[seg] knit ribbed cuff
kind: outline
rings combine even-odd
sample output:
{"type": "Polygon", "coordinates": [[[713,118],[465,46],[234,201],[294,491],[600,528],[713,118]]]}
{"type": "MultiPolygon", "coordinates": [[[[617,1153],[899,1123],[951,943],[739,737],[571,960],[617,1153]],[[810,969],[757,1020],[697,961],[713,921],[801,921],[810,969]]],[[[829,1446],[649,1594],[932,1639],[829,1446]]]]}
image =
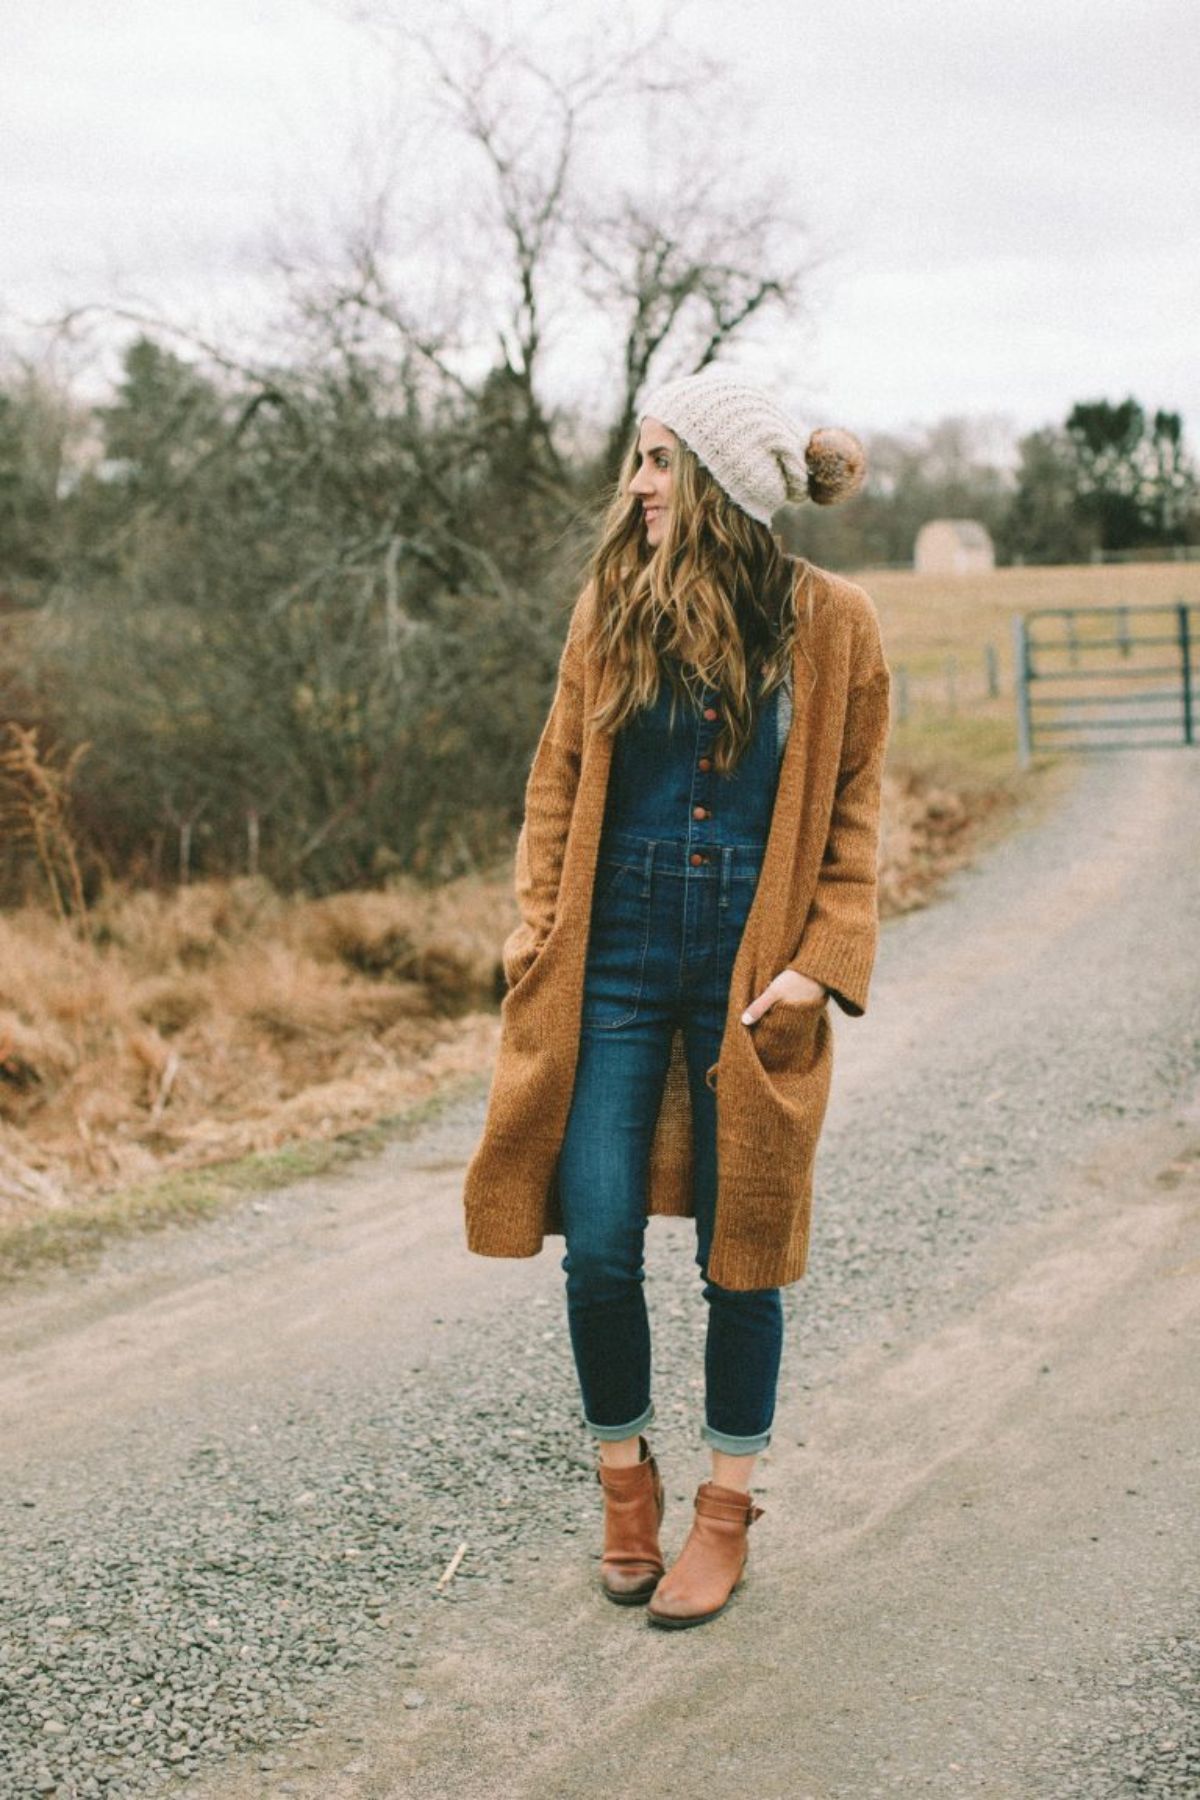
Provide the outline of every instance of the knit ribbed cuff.
{"type": "Polygon", "coordinates": [[[514,1220],[503,1211],[487,1209],[485,1194],[473,1209],[466,1213],[465,1228],[467,1247],[470,1252],[483,1256],[523,1258],[537,1256],[544,1247],[544,1236],[538,1224],[514,1220]]]}
{"type": "Polygon", "coordinates": [[[744,1237],[734,1238],[724,1252],[714,1243],[708,1262],[708,1276],[715,1284],[731,1291],[747,1291],[786,1286],[801,1279],[805,1273],[808,1257],[808,1240],[806,1236],[788,1246],[781,1264],[779,1246],[744,1237]]]}
{"type": "Polygon", "coordinates": [[[852,939],[822,928],[818,925],[807,932],[795,957],[789,962],[788,967],[818,981],[832,992],[844,1012],[853,1017],[861,1016],[866,1010],[869,985],[875,954],[874,940],[852,939]]]}

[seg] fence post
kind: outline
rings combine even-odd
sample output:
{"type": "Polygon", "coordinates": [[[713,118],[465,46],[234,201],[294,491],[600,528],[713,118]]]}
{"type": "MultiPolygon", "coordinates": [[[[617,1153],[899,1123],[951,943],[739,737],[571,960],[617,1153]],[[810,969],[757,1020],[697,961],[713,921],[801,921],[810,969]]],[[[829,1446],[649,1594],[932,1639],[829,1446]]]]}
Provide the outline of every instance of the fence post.
{"type": "Polygon", "coordinates": [[[898,724],[907,722],[909,709],[908,700],[908,678],[906,666],[900,665],[895,670],[895,691],[896,717],[898,724]]]}
{"type": "Polygon", "coordinates": [[[1195,743],[1192,695],[1191,650],[1189,606],[1186,602],[1178,602],[1177,607],[1178,627],[1181,662],[1184,743],[1189,746],[1195,743]]]}
{"type": "Polygon", "coordinates": [[[998,660],[997,652],[994,644],[988,642],[984,648],[986,691],[989,698],[997,698],[999,691],[998,660]]]}
{"type": "Polygon", "coordinates": [[[1030,671],[1026,622],[1023,615],[1015,614],[1012,621],[1013,639],[1014,686],[1017,707],[1018,757],[1020,767],[1025,770],[1030,765],[1032,753],[1032,737],[1029,692],[1030,671]]]}

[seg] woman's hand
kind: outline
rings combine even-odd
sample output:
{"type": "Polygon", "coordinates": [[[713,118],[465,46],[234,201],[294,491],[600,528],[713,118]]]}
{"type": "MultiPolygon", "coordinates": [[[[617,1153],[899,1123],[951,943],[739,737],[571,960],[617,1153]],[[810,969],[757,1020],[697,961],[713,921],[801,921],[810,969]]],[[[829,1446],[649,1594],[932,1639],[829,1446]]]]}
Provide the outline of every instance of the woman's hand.
{"type": "Polygon", "coordinates": [[[828,990],[816,980],[789,968],[776,976],[760,996],[755,998],[741,1016],[741,1023],[751,1025],[777,1002],[814,1003],[827,997],[828,990]]]}

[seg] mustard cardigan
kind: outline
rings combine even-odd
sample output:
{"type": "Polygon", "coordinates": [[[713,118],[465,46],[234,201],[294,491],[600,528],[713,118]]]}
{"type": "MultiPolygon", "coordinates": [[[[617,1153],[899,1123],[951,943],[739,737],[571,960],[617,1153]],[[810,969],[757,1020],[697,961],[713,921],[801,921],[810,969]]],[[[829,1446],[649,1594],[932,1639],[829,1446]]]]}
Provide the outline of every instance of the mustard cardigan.
{"type": "MultiPolygon", "coordinates": [[[[798,626],[791,685],[792,712],[759,880],[733,966],[723,1038],[707,1078],[717,1095],[718,1201],[708,1269],[712,1281],[735,1290],[785,1285],[803,1276],[808,1254],[815,1155],[832,1076],[833,1038],[827,1002],[776,1002],[750,1027],[739,1016],[777,973],[792,967],[818,980],[850,1017],[864,1013],[878,937],[877,880],[881,778],[889,727],[890,678],[874,604],[860,586],[801,561],[796,580],[812,583],[812,624],[798,626]]],[[[482,1134],[466,1170],[464,1201],[467,1248],[488,1256],[534,1256],[562,1228],[556,1165],[573,1092],[592,890],[614,740],[590,720],[602,670],[590,640],[595,600],[589,583],[575,603],[559,664],[556,692],[533,758],[515,859],[515,891],[522,919],[502,948],[508,990],[501,1005],[501,1033],[482,1134]]],[[[692,1116],[681,1032],[677,1028],[650,1157],[647,1214],[693,1216],[692,1116]]]]}

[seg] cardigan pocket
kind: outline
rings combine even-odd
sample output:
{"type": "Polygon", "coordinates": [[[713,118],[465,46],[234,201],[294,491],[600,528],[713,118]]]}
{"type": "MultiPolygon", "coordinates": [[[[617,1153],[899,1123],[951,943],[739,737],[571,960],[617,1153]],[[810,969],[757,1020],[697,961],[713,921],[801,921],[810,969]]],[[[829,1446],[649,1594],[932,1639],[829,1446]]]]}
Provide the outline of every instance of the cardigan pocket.
{"type": "Polygon", "coordinates": [[[513,976],[509,980],[504,1000],[524,986],[533,970],[538,966],[549,939],[549,934],[530,948],[520,953],[515,960],[510,961],[508,965],[513,971],[513,976]]]}
{"type": "Polygon", "coordinates": [[[778,1000],[748,1029],[755,1041],[755,1050],[762,1067],[769,1072],[778,1070],[799,1071],[811,1065],[819,1052],[820,1042],[828,1032],[827,1011],[829,998],[827,994],[817,1001],[792,1001],[778,1000]],[[825,1031],[820,1030],[824,1019],[825,1031]]]}
{"type": "Polygon", "coordinates": [[[793,1163],[795,1176],[807,1165],[821,1129],[831,1087],[834,1041],[827,997],[818,1002],[777,1002],[748,1030],[756,1039],[752,1052],[766,1108],[759,1123],[766,1156],[774,1154],[793,1163]]]}
{"type": "Polygon", "coordinates": [[[556,966],[560,971],[564,940],[560,918],[540,944],[528,965],[502,998],[500,1008],[502,1051],[540,1059],[550,1051],[554,1015],[558,1010],[552,1001],[556,966]]]}
{"type": "Polygon", "coordinates": [[[501,962],[504,974],[506,992],[511,992],[523,978],[536,960],[544,941],[529,944],[529,928],[523,921],[513,931],[503,944],[501,951],[501,962]]]}

